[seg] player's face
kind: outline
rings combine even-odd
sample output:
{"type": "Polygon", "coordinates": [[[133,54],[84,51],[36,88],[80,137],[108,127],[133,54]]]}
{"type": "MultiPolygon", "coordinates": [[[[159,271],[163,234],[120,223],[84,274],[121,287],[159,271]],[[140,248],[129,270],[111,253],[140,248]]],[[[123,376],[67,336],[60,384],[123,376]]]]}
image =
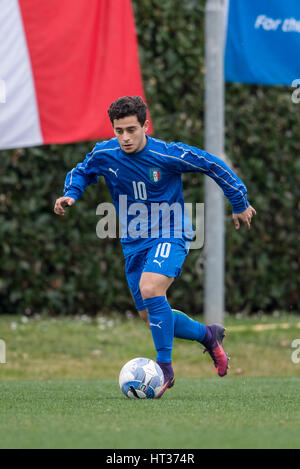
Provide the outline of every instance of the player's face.
{"type": "Polygon", "coordinates": [[[147,119],[145,123],[142,127],[137,119],[136,115],[118,119],[114,119],[114,132],[123,151],[129,154],[138,152],[142,150],[146,144],[147,141],[146,134],[145,134],[148,128],[148,123],[147,119]]]}

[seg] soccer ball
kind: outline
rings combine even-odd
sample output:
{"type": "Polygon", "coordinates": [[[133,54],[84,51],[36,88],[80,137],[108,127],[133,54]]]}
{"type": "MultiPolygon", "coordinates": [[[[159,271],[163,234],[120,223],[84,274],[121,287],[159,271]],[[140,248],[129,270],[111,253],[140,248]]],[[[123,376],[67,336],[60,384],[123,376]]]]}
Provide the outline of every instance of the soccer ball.
{"type": "Polygon", "coordinates": [[[119,383],[121,390],[127,398],[153,399],[157,397],[164,383],[164,376],[162,371],[158,364],[151,359],[139,357],[140,358],[135,358],[126,363],[121,370],[119,377],[119,383]]]}

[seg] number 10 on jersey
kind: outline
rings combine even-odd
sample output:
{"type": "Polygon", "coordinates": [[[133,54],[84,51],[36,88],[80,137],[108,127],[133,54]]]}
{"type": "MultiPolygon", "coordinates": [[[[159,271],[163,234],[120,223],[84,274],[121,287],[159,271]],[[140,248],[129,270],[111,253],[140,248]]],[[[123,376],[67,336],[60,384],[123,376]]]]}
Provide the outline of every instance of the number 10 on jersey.
{"type": "Polygon", "coordinates": [[[135,182],[137,181],[132,181],[133,186],[134,194],[135,199],[143,200],[147,200],[147,195],[146,186],[144,182],[143,181],[135,182]]]}

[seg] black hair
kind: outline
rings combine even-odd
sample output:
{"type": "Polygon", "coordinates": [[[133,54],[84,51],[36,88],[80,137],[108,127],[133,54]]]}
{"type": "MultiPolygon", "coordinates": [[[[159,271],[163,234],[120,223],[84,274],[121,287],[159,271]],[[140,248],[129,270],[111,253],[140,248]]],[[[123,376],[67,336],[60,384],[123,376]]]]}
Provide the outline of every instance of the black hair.
{"type": "Polygon", "coordinates": [[[118,99],[111,104],[108,110],[109,117],[113,126],[114,124],[114,119],[120,119],[129,116],[136,115],[139,123],[143,126],[146,120],[147,114],[147,107],[140,96],[125,96],[118,99]]]}

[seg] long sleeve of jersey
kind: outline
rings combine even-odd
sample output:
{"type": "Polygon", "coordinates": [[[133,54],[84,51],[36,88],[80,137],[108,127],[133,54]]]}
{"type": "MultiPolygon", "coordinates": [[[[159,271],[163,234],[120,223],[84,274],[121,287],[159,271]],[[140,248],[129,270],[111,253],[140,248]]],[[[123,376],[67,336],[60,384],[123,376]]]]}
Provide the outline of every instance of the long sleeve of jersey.
{"type": "Polygon", "coordinates": [[[241,213],[250,205],[247,199],[247,189],[245,185],[228,166],[223,160],[213,155],[198,148],[181,143],[170,143],[168,146],[168,150],[169,156],[172,160],[171,166],[172,166],[174,172],[184,173],[187,172],[201,172],[213,179],[221,188],[231,204],[233,209],[233,213],[241,213]]]}
{"type": "Polygon", "coordinates": [[[170,196],[170,191],[179,194],[182,190],[180,177],[171,178],[173,176],[188,172],[200,172],[212,178],[220,187],[231,204],[234,213],[242,213],[249,205],[247,198],[247,189],[245,185],[229,167],[219,158],[198,148],[181,143],[167,143],[163,141],[148,137],[146,146],[139,152],[133,155],[126,155],[121,149],[116,138],[106,141],[97,143],[92,152],[87,155],[84,161],[80,163],[67,174],[63,194],[73,198],[77,201],[89,184],[98,182],[99,176],[103,175],[111,193],[114,202],[118,204],[118,196],[125,193],[133,203],[137,200],[134,190],[135,185],[140,182],[149,195],[141,200],[161,201],[170,196]],[[151,180],[153,172],[158,175],[157,182],[151,180]]]}
{"type": "Polygon", "coordinates": [[[101,173],[98,155],[95,152],[95,147],[92,152],[88,153],[84,161],[80,163],[67,174],[64,187],[63,194],[65,196],[74,198],[77,201],[89,184],[96,184],[98,180],[101,173]]]}

